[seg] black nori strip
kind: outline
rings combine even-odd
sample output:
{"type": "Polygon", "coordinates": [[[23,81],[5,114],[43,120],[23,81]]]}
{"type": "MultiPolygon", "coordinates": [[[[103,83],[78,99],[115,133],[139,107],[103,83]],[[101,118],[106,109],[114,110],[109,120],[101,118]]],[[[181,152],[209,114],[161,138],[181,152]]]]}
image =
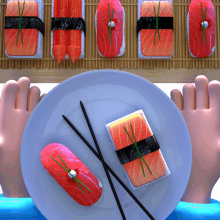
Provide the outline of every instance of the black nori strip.
{"type": "MultiPolygon", "coordinates": [[[[140,17],[140,18],[137,22],[137,35],[141,29],[156,29],[156,17],[140,17]]],[[[173,17],[158,17],[158,29],[173,29],[173,17]]]]}
{"type": "MultiPolygon", "coordinates": [[[[152,136],[145,139],[136,143],[140,152],[142,156],[144,156],[155,151],[159,149],[160,147],[154,135],[152,135],[152,136]]],[[[139,158],[139,156],[136,149],[134,145],[133,144],[119,150],[116,150],[117,155],[121,164],[125,164],[139,158]]]]}
{"type": "MultiPolygon", "coordinates": [[[[22,16],[21,28],[24,29],[36,29],[41,32],[44,37],[45,28],[44,24],[40,18],[35,16],[22,16]]],[[[19,29],[20,17],[18,16],[6,16],[5,19],[5,29],[19,29]]]]}
{"type": "Polygon", "coordinates": [[[51,31],[54,30],[82,30],[86,37],[86,26],[85,22],[83,18],[76,18],[70,17],[63,18],[65,17],[59,18],[54,18],[53,16],[51,23],[51,31]]]}

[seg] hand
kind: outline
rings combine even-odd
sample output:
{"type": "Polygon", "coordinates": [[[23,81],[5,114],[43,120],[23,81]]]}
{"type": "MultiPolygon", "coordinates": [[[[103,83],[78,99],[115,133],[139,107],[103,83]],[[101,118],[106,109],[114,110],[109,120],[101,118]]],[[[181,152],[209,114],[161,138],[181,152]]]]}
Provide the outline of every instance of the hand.
{"type": "Polygon", "coordinates": [[[8,81],[4,86],[1,97],[0,106],[0,183],[2,187],[3,191],[4,197],[29,197],[29,196],[26,190],[21,171],[20,160],[20,151],[22,138],[25,126],[32,112],[38,103],[46,94],[45,94],[40,97],[40,89],[37,87],[31,87],[29,90],[30,84],[30,79],[26,77],[22,77],[17,82],[12,80],[8,81]]]}
{"type": "Polygon", "coordinates": [[[191,175],[185,192],[182,198],[182,201],[194,203],[210,203],[211,191],[220,176],[220,83],[217,81],[209,82],[205,76],[198,76],[195,80],[195,87],[191,84],[184,85],[183,90],[183,97],[179,90],[171,90],[171,97],[183,116],[188,128],[192,145],[192,166],[191,175]]]}

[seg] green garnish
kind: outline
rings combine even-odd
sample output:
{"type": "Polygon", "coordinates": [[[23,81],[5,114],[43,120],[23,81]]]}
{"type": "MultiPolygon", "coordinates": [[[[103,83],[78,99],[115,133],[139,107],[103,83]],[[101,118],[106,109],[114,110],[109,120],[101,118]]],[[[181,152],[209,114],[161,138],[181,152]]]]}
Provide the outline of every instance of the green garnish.
{"type": "Polygon", "coordinates": [[[159,41],[161,41],[160,36],[158,25],[159,22],[158,21],[160,6],[160,2],[159,0],[158,14],[156,15],[155,5],[154,7],[153,5],[154,9],[154,13],[156,18],[156,26],[154,39],[154,43],[152,44],[155,44],[156,36],[157,30],[158,32],[159,41]]]}
{"type": "Polygon", "coordinates": [[[112,12],[112,17],[110,17],[110,11],[109,4],[108,2],[108,7],[109,21],[110,24],[108,32],[107,39],[108,40],[109,33],[110,33],[111,39],[111,46],[112,44],[112,37],[111,24],[112,18],[113,20],[114,8],[112,12]]]}
{"type": "MultiPolygon", "coordinates": [[[[136,147],[137,150],[138,148],[138,152],[139,151],[135,137],[133,130],[132,125],[130,124],[132,132],[134,139],[136,147]]],[[[142,156],[141,157],[145,164],[148,168],[151,174],[152,174],[151,170],[150,169],[146,163],[143,157],[140,153],[140,152],[138,153],[142,156]]]]}
{"type": "Polygon", "coordinates": [[[84,192],[79,184],[79,183],[83,186],[90,192],[93,192],[88,188],[84,185],[84,184],[71,174],[70,173],[71,170],[69,169],[61,157],[60,155],[59,157],[65,166],[67,168],[65,168],[57,161],[51,156],[49,157],[51,158],[60,166],[71,175],[79,187],[83,193],[84,193],[84,192]]]}
{"type": "MultiPolygon", "coordinates": [[[[89,191],[92,192],[92,191],[88,188],[80,181],[74,177],[77,181],[89,191]]],[[[70,174],[71,175],[73,176],[74,175],[70,174]]],[[[80,186],[80,188],[81,188],[81,187],[80,186]]]]}
{"type": "Polygon", "coordinates": [[[51,156],[50,156],[55,162],[63,168],[63,169],[69,173],[70,172],[69,168],[68,170],[65,168],[57,161],[51,156]]]}
{"type": "Polygon", "coordinates": [[[60,155],[59,157],[67,169],[69,173],[71,171],[67,166],[61,157],[60,155]]]}
{"type": "Polygon", "coordinates": [[[146,162],[140,152],[138,148],[137,144],[133,130],[132,125],[130,124],[132,132],[134,138],[134,142],[132,139],[125,127],[124,128],[129,137],[134,145],[137,151],[141,165],[144,177],[145,177],[145,174],[141,160],[142,159],[150,172],[152,175],[152,173],[146,162]]]}
{"type": "Polygon", "coordinates": [[[16,40],[16,45],[18,40],[19,35],[19,31],[21,31],[21,39],[23,45],[23,39],[21,25],[23,13],[25,4],[25,1],[24,1],[21,15],[20,12],[20,5],[18,0],[18,4],[19,16],[20,20],[19,25],[19,27],[16,40]]]}
{"type": "MultiPolygon", "coordinates": [[[[141,161],[142,155],[140,154],[139,150],[136,144],[136,140],[135,143],[133,141],[125,127],[124,127],[125,131],[126,131],[129,137],[134,145],[136,147],[137,153],[138,153],[139,159],[140,160],[141,166],[142,167],[143,174],[145,178],[145,173],[143,168],[142,161],[141,161]]],[[[130,124],[131,125],[131,124],[130,124]]],[[[133,131],[133,130],[132,130],[133,131]]],[[[133,133],[133,132],[132,133],[133,133]]]]}
{"type": "Polygon", "coordinates": [[[203,27],[201,41],[202,43],[203,37],[203,33],[205,36],[205,42],[207,47],[207,44],[206,33],[204,23],[206,18],[207,8],[206,6],[205,12],[205,16],[203,16],[203,14],[202,1],[201,3],[202,16],[203,22],[203,27]]]}

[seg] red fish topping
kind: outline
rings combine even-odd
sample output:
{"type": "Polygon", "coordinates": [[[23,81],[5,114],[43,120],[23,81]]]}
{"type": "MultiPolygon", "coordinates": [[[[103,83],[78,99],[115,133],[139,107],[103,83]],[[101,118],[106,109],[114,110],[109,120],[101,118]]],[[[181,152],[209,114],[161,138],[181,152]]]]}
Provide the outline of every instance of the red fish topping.
{"type": "Polygon", "coordinates": [[[214,52],[215,42],[215,9],[213,4],[211,0],[192,0],[189,7],[189,45],[192,55],[202,58],[210,55],[214,52]],[[204,23],[205,28],[205,32],[204,34],[203,27],[202,23],[203,24],[204,23]],[[205,18],[205,22],[203,22],[203,21],[204,16],[205,18]],[[205,12],[207,9],[206,15],[207,16],[205,16],[205,12]],[[201,2],[202,4],[202,11],[201,8],[201,2]]]}
{"type": "Polygon", "coordinates": [[[123,8],[120,1],[118,0],[101,0],[98,5],[97,12],[97,43],[98,49],[101,54],[106,57],[114,57],[118,55],[123,44],[123,8]],[[111,35],[110,37],[109,28],[110,22],[111,24],[111,35]],[[113,10],[114,8],[114,14],[113,12],[112,14],[113,10]],[[110,9],[110,13],[109,12],[110,9]],[[110,14],[110,18],[109,17],[110,14]]]}
{"type": "MultiPolygon", "coordinates": [[[[55,58],[58,62],[59,64],[61,61],[61,59],[64,60],[67,52],[66,46],[67,48],[67,30],[54,30],[53,33],[53,46],[52,51],[55,58]]],[[[64,0],[60,1],[58,0],[54,0],[54,17],[67,17],[67,12],[68,14],[67,8],[68,4],[68,0],[64,0]]]]}
{"type": "MultiPolygon", "coordinates": [[[[81,52],[81,30],[68,30],[68,42],[67,53],[69,57],[73,63],[77,60],[79,59],[81,52]]],[[[80,0],[68,0],[68,17],[82,18],[82,1],[80,0]]]]}
{"type": "Polygon", "coordinates": [[[51,143],[44,148],[41,153],[41,161],[44,167],[49,173],[63,188],[75,201],[84,206],[90,206],[94,204],[94,203],[98,201],[102,193],[102,184],[88,168],[66,147],[58,143],[51,143]],[[68,172],[63,169],[60,165],[61,165],[65,168],[65,165],[72,171],[76,171],[76,177],[79,182],[74,180],[76,179],[71,177],[68,172]],[[53,158],[59,163],[57,163],[51,158],[53,158]],[[65,164],[63,164],[63,160],[65,164]]]}

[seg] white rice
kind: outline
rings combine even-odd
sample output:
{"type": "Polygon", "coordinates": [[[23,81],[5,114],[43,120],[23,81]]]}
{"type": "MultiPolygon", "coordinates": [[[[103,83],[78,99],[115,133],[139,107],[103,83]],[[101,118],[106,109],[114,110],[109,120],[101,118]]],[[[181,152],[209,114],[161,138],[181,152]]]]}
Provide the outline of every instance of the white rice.
{"type": "MultiPolygon", "coordinates": [[[[156,59],[154,58],[161,59],[170,59],[173,55],[173,51],[172,49],[172,53],[171,55],[166,57],[167,56],[158,57],[160,56],[151,56],[153,57],[148,56],[144,56],[141,49],[141,45],[140,32],[138,34],[138,58],[143,59],[156,59]]],[[[138,20],[140,19],[141,9],[141,7],[144,1],[148,1],[146,0],[138,0],[138,20]]],[[[171,4],[172,6],[172,0],[163,0],[165,1],[169,1],[171,4]]],[[[150,0],[153,1],[159,1],[157,0],[150,0]]]]}
{"type": "MultiPolygon", "coordinates": [[[[33,56],[11,56],[7,54],[6,49],[5,52],[6,56],[10,58],[42,58],[43,52],[43,36],[41,32],[39,30],[38,33],[38,38],[36,54],[33,56]]],[[[42,21],[43,23],[44,21],[44,5],[43,0],[27,0],[30,1],[36,1],[38,6],[38,16],[42,21]]],[[[7,0],[7,4],[8,4],[10,0],[9,0],[7,0]]],[[[12,1],[19,1],[17,0],[11,0],[12,1]]]]}
{"type": "MultiPolygon", "coordinates": [[[[81,31],[81,53],[79,59],[85,58],[84,57],[84,46],[85,38],[84,33],[85,32],[81,31]]],[[[85,21],[85,2],[84,0],[80,0],[82,1],[82,17],[85,21]]],[[[52,50],[53,46],[53,32],[52,30],[51,37],[51,56],[54,58],[52,50]]],[[[54,15],[54,0],[52,0],[52,18],[54,15]]],[[[68,59],[69,58],[67,54],[66,53],[65,59],[68,59]]]]}
{"type": "MultiPolygon", "coordinates": [[[[125,50],[125,12],[123,7],[122,6],[123,12],[123,42],[121,48],[120,47],[120,52],[116,57],[122,56],[124,54],[125,50]]],[[[97,11],[96,9],[95,19],[95,23],[96,39],[96,43],[97,41],[97,11]]],[[[102,57],[106,57],[104,56],[100,53],[100,52],[98,48],[98,44],[97,46],[97,48],[99,55],[102,57]]]]}

